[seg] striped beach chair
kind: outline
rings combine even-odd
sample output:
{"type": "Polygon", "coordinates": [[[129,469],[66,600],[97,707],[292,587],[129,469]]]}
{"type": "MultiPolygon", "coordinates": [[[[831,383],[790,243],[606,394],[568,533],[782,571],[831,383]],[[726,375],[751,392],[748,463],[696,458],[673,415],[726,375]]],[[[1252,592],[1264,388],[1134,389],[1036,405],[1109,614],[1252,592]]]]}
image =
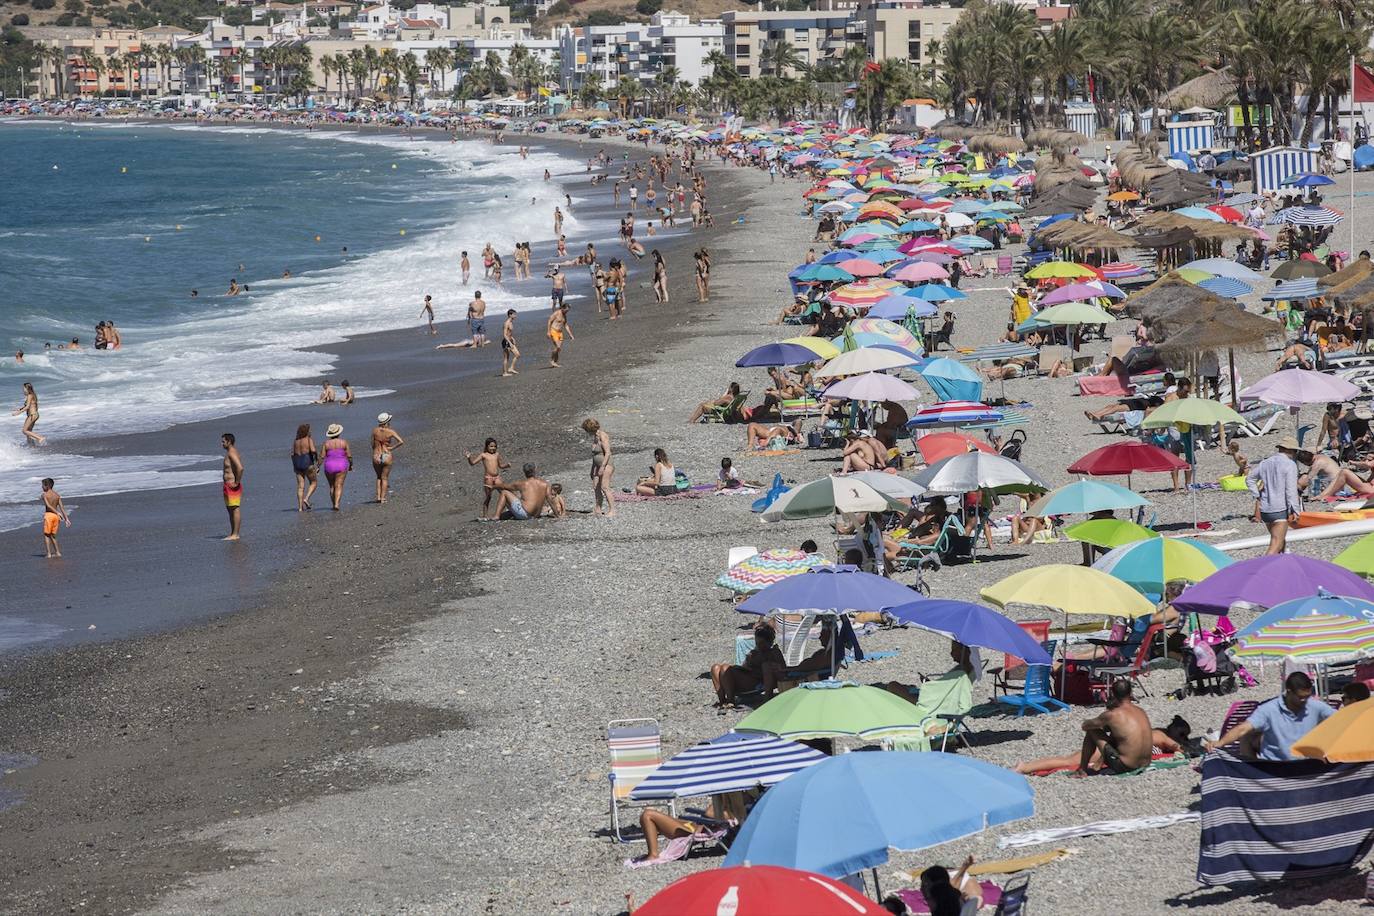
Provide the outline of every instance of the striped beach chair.
{"type": "Polygon", "coordinates": [[[629,801],[632,790],[662,763],[661,730],[656,719],[628,719],[610,721],[607,727],[608,748],[611,758],[610,784],[612,833],[617,842],[624,842],[619,817],[621,807],[643,807],[642,803],[629,801]]]}

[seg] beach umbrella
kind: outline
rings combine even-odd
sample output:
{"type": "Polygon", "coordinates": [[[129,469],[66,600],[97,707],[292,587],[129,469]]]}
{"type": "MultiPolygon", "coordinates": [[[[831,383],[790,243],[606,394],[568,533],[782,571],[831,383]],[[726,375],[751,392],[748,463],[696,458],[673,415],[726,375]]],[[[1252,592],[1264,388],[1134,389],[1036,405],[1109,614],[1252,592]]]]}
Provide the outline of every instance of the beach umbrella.
{"type": "Polygon", "coordinates": [[[806,746],[769,735],[736,733],[732,732],[694,745],[664,762],[632,790],[630,798],[634,800],[663,800],[706,796],[773,785],[790,775],[825,759],[825,755],[806,746]]]}
{"type": "Polygon", "coordinates": [[[1030,664],[1051,664],[1051,657],[1041,644],[1015,623],[1002,614],[978,604],[963,601],[942,599],[924,599],[887,609],[890,615],[900,621],[941,634],[966,645],[1019,656],[1030,664]]]}
{"type": "Polygon", "coordinates": [[[1374,534],[1369,534],[1361,538],[1337,555],[1333,560],[1334,564],[1365,577],[1374,576],[1374,534]]]}
{"type": "Polygon", "coordinates": [[[824,517],[835,513],[905,511],[911,507],[899,501],[889,499],[864,482],[851,480],[848,476],[831,475],[790,489],[777,498],[761,515],[764,521],[776,521],[787,519],[824,517]]]}
{"type": "Polygon", "coordinates": [[[1299,258],[1282,262],[1270,275],[1273,279],[1282,280],[1289,280],[1307,278],[1318,278],[1332,273],[1331,269],[1320,261],[1299,258]]]}
{"type": "Polygon", "coordinates": [[[1249,285],[1242,281],[1227,277],[1212,277],[1199,281],[1196,285],[1217,295],[1227,298],[1237,298],[1254,292],[1249,285]]]}
{"type": "Polygon", "coordinates": [[[1155,600],[1162,595],[1166,584],[1176,580],[1198,582],[1234,561],[1222,552],[1199,543],[1170,538],[1156,537],[1129,543],[1112,549],[1093,563],[1092,568],[1108,573],[1155,600]]]}
{"type": "Polygon", "coordinates": [[[891,498],[901,500],[910,500],[924,496],[925,488],[918,485],[912,480],[894,473],[870,470],[848,474],[850,478],[859,480],[871,486],[879,492],[891,498]]]}
{"type": "Polygon", "coordinates": [[[1128,440],[1099,448],[1084,455],[1067,468],[1068,473],[1092,476],[1129,476],[1134,473],[1165,472],[1185,469],[1189,466],[1183,459],[1164,449],[1138,440],[1128,440]]]}
{"type": "Polygon", "coordinates": [[[1268,403],[1288,407],[1298,407],[1304,404],[1338,402],[1354,399],[1362,390],[1352,383],[1332,375],[1302,368],[1294,368],[1277,371],[1241,391],[1240,396],[1242,400],[1259,400],[1268,403]]]}
{"type": "Polygon", "coordinates": [[[900,294],[913,298],[921,299],[932,303],[967,298],[967,293],[942,284],[929,283],[914,287],[900,294]]]}
{"type": "Polygon", "coordinates": [[[796,274],[795,279],[802,282],[848,282],[854,280],[855,276],[835,263],[817,263],[806,266],[796,274]]]}
{"type": "Polygon", "coordinates": [[[746,862],[742,866],[702,870],[677,880],[634,909],[635,916],[792,916],[803,913],[813,916],[886,916],[888,911],[845,884],[811,872],[746,862]]]}
{"type": "Polygon", "coordinates": [[[919,399],[919,392],[910,384],[896,377],[878,372],[869,372],[861,375],[847,377],[828,386],[823,392],[822,397],[829,398],[843,398],[856,401],[914,401],[919,399]]]}
{"type": "Polygon", "coordinates": [[[715,584],[740,594],[756,592],[785,578],[808,572],[814,567],[827,564],[825,558],[818,554],[810,554],[797,550],[781,548],[762,551],[732,566],[716,580],[715,584]]]}
{"type": "Polygon", "coordinates": [[[1374,624],[1341,614],[1312,613],[1275,622],[1238,637],[1233,653],[1237,658],[1280,660],[1285,659],[1304,664],[1326,664],[1374,655],[1374,624]]]}
{"type": "Polygon", "coordinates": [[[1065,535],[1075,541],[1109,549],[1151,538],[1160,538],[1160,533],[1123,519],[1103,518],[1083,521],[1063,529],[1065,535]]]}
{"type": "Polygon", "coordinates": [[[1108,194],[1106,200],[1116,202],[1130,202],[1140,200],[1141,198],[1140,193],[1130,190],[1123,190],[1108,194]]]}
{"type": "Polygon", "coordinates": [[[911,283],[921,283],[926,281],[947,279],[949,275],[945,269],[937,264],[920,261],[909,261],[904,264],[888,269],[887,274],[890,278],[911,283]]]}
{"type": "Polygon", "coordinates": [[[1265,301],[1285,301],[1296,302],[1321,297],[1326,294],[1326,290],[1318,285],[1316,279],[1309,277],[1303,277],[1281,282],[1259,297],[1265,301]]]}
{"type": "Polygon", "coordinates": [[[1054,305],[1082,300],[1089,300],[1097,298],[1123,299],[1126,294],[1118,287],[1112,284],[1097,281],[1086,283],[1072,283],[1051,291],[1041,300],[1044,305],[1054,305]]]}
{"type": "Polygon", "coordinates": [[[906,586],[888,578],[861,571],[852,566],[817,566],[805,574],[788,577],[752,595],[736,606],[736,611],[765,615],[775,611],[815,611],[833,613],[856,611],[876,611],[913,600],[920,596],[906,586]]]}
{"type": "Polygon", "coordinates": [[[943,402],[980,402],[983,391],[984,379],[979,373],[962,362],[944,357],[932,357],[917,368],[917,372],[930,386],[938,399],[943,402]]]}
{"type": "Polygon", "coordinates": [[[1057,325],[1108,324],[1116,321],[1117,317],[1107,312],[1098,306],[1083,302],[1065,302],[1042,310],[1033,316],[1037,323],[1048,325],[1057,325]]]}
{"type": "Polygon", "coordinates": [[[1110,262],[1099,267],[1098,269],[1104,279],[1110,280],[1125,279],[1144,275],[1150,272],[1134,263],[1126,262],[1110,262]]]}
{"type": "Polygon", "coordinates": [[[1000,422],[1004,416],[1002,412],[978,402],[957,400],[941,402],[919,409],[914,417],[905,425],[909,429],[967,425],[986,422],[991,423],[1000,422]]]}
{"type": "Polygon", "coordinates": [[[866,313],[866,318],[879,318],[896,322],[905,320],[910,311],[918,318],[938,316],[938,309],[931,303],[901,295],[891,295],[871,306],[866,313]]]}
{"type": "Polygon", "coordinates": [[[1284,179],[1280,185],[1301,188],[1307,188],[1335,184],[1334,179],[1317,173],[1301,172],[1284,179]]]}
{"type": "Polygon", "coordinates": [[[832,680],[801,684],[770,699],[735,725],[735,731],[743,733],[766,733],[793,740],[838,737],[858,737],[874,739],[923,731],[922,716],[916,705],[886,690],[845,681],[832,680]]]}
{"type": "Polygon", "coordinates": [[[1178,423],[1185,423],[1196,426],[1208,426],[1227,423],[1244,423],[1243,418],[1229,407],[1219,402],[1207,399],[1188,397],[1168,402],[1153,411],[1141,424],[1143,428],[1158,428],[1165,427],[1178,423]]]}
{"type": "Polygon", "coordinates": [[[1061,261],[1046,261],[1028,271],[1025,276],[1029,279],[1036,280],[1042,279],[1092,277],[1097,275],[1089,268],[1076,263],[1061,261]]]}
{"type": "Polygon", "coordinates": [[[990,454],[997,453],[991,444],[957,431],[947,431],[920,436],[914,441],[926,464],[933,464],[943,459],[974,450],[990,454]]]}
{"type": "Polygon", "coordinates": [[[1270,221],[1271,224],[1286,224],[1304,227],[1318,228],[1338,225],[1344,218],[1342,214],[1332,209],[1318,205],[1303,205],[1283,209],[1274,214],[1270,221]]]}
{"type": "Polygon", "coordinates": [[[1187,206],[1179,209],[1173,212],[1178,216],[1202,221],[1213,222],[1225,222],[1222,216],[1206,208],[1195,206],[1187,206]]]}
{"type": "Polygon", "coordinates": [[[953,247],[970,251],[989,250],[993,248],[993,243],[977,235],[959,235],[950,240],[949,244],[953,247]]]}
{"type": "Polygon", "coordinates": [[[881,264],[888,264],[894,262],[905,260],[906,256],[894,248],[888,247],[883,248],[876,248],[865,251],[864,258],[881,264]]]}
{"type": "Polygon", "coordinates": [[[869,306],[892,294],[887,291],[901,285],[895,281],[876,279],[863,279],[832,290],[826,297],[830,302],[842,305],[858,307],[869,306]]]}
{"type": "Polygon", "coordinates": [[[1292,745],[1292,753],[1311,758],[1325,759],[1328,763],[1353,763],[1374,761],[1374,701],[1361,701],[1344,706],[1292,745]]]}
{"type": "Polygon", "coordinates": [[[1315,594],[1294,599],[1274,605],[1238,631],[1237,636],[1248,636],[1272,624],[1312,615],[1345,616],[1362,623],[1374,624],[1374,603],[1367,599],[1346,597],[1334,594],[1320,587],[1315,594]]]}
{"type": "Polygon", "coordinates": [[[817,379],[864,374],[913,365],[920,359],[905,356],[891,350],[877,347],[864,347],[859,349],[842,353],[828,361],[814,374],[817,379]]]}
{"type": "Polygon", "coordinates": [[[1220,204],[1215,204],[1207,207],[1206,209],[1218,215],[1227,223],[1238,224],[1244,222],[1246,216],[1234,207],[1220,204]]]}
{"type": "Polygon", "coordinates": [[[807,346],[791,343],[769,343],[753,349],[736,361],[736,367],[777,367],[804,364],[818,361],[820,358],[814,350],[807,346]]]}
{"type": "Polygon", "coordinates": [[[1027,514],[1040,517],[1073,514],[1088,514],[1100,511],[1132,508],[1149,504],[1147,500],[1131,490],[1114,484],[1089,480],[1079,480],[1046,493],[1034,502],[1028,510],[1027,514]]]}
{"type": "Polygon", "coordinates": [[[783,344],[801,346],[811,351],[818,360],[827,360],[836,357],[841,352],[835,344],[822,338],[806,336],[789,338],[779,342],[783,344]]]}
{"type": "Polygon", "coordinates": [[[884,266],[878,263],[864,258],[854,258],[838,263],[836,266],[857,278],[881,276],[884,272],[884,266]]]}
{"type": "Polygon", "coordinates": [[[1255,283],[1264,280],[1263,275],[1235,261],[1223,258],[1214,257],[1195,260],[1181,266],[1185,268],[1189,268],[1198,270],[1213,276],[1226,277],[1248,283],[1255,283]]]}
{"type": "Polygon", "coordinates": [[[797,774],[767,792],[747,818],[723,863],[728,866],[745,863],[786,865],[840,878],[887,862],[890,849],[919,850],[982,832],[991,826],[1030,817],[1034,814],[1033,792],[1026,777],[989,763],[952,754],[891,752],[840,754],[797,774]]]}
{"type": "MultiPolygon", "coordinates": [[[[892,321],[873,316],[870,311],[869,315],[850,322],[848,328],[857,334],[869,334],[885,338],[889,342],[909,350],[920,350],[920,342],[908,329],[892,321]]],[[[906,297],[888,297],[903,300],[906,297]]]]}
{"type": "Polygon", "coordinates": [[[935,463],[916,475],[915,482],[925,488],[929,494],[954,495],[977,491],[987,491],[995,494],[1044,492],[1048,487],[1038,474],[1015,461],[998,454],[989,454],[979,451],[971,451],[952,456],[935,463]]]}
{"type": "Polygon", "coordinates": [[[1280,554],[1238,561],[1184,591],[1173,605],[1181,613],[1226,614],[1231,607],[1238,604],[1261,608],[1270,608],[1291,600],[1314,596],[1322,589],[1334,594],[1374,601],[1374,587],[1356,574],[1326,561],[1292,554],[1280,554]]]}
{"type": "Polygon", "coordinates": [[[1012,604],[1038,606],[1057,609],[1066,614],[1080,614],[1136,617],[1154,613],[1154,604],[1122,581],[1104,572],[1088,567],[1059,564],[1045,564],[1013,574],[980,591],[981,596],[996,606],[1004,608],[1012,604]]]}

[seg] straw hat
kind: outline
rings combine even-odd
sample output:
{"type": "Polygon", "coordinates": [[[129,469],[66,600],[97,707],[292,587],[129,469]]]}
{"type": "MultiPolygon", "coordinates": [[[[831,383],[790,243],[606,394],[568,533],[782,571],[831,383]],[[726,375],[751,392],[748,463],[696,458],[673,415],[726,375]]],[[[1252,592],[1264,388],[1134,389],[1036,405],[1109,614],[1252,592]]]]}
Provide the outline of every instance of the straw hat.
{"type": "Polygon", "coordinates": [[[329,438],[335,438],[341,435],[343,431],[342,424],[334,423],[329,425],[326,431],[326,436],[329,438]]]}
{"type": "Polygon", "coordinates": [[[1276,449],[1280,450],[1297,451],[1301,448],[1295,436],[1284,436],[1276,445],[1276,449]]]}
{"type": "Polygon", "coordinates": [[[382,426],[387,425],[392,420],[393,416],[387,412],[381,412],[377,417],[377,423],[382,426]]]}

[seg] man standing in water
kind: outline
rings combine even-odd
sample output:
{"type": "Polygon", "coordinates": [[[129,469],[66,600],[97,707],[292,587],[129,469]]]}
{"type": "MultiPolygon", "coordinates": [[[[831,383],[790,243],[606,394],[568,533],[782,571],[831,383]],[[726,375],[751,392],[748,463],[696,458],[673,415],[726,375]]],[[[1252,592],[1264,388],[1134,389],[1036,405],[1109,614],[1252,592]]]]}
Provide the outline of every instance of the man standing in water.
{"type": "Polygon", "coordinates": [[[462,251],[461,255],[460,264],[462,279],[462,283],[464,286],[468,285],[471,271],[471,265],[467,251],[462,251]]]}
{"type": "Polygon", "coordinates": [[[556,307],[547,322],[547,335],[553,343],[550,366],[554,368],[560,368],[559,360],[563,343],[564,335],[570,340],[575,339],[568,324],[568,305],[559,298],[556,307]]]}
{"type": "Polygon", "coordinates": [[[555,206],[553,218],[554,230],[555,238],[562,234],[562,228],[564,219],[562,211],[558,206],[555,206]]]}
{"type": "Polygon", "coordinates": [[[468,319],[472,347],[478,347],[486,345],[485,324],[484,319],[485,315],[486,303],[480,290],[475,292],[473,300],[468,305],[468,319]]]}
{"type": "Polygon", "coordinates": [[[61,497],[54,488],[55,484],[53,478],[44,478],[41,483],[42,491],[42,500],[44,508],[43,523],[45,554],[46,559],[62,558],[57,539],[57,535],[60,522],[70,528],[70,520],[65,510],[61,497]]]}
{"type": "Polygon", "coordinates": [[[566,286],[566,276],[563,274],[558,266],[554,266],[546,276],[551,280],[551,307],[556,311],[563,302],[566,286]]]}
{"type": "Polygon", "coordinates": [[[516,342],[514,328],[516,313],[515,309],[508,309],[502,333],[503,368],[502,377],[518,374],[515,366],[520,354],[516,342]]]}
{"type": "Polygon", "coordinates": [[[240,539],[241,509],[241,501],[243,493],[243,483],[244,465],[235,444],[235,436],[231,433],[224,433],[221,438],[221,445],[225,452],[223,463],[223,492],[225,505],[228,513],[231,527],[230,533],[224,540],[236,541],[240,539]]]}

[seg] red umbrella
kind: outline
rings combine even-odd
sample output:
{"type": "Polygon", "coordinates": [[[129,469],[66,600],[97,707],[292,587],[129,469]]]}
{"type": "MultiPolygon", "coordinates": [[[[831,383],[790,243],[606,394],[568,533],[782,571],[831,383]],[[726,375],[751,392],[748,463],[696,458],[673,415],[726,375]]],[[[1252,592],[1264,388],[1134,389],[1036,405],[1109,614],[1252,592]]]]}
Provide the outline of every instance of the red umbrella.
{"type": "Polygon", "coordinates": [[[916,441],[917,446],[927,464],[933,464],[941,460],[976,449],[992,455],[996,450],[989,444],[960,432],[950,431],[930,434],[919,437],[916,441]]]}
{"type": "Polygon", "coordinates": [[[1217,204],[1206,208],[1222,217],[1226,222],[1238,224],[1244,222],[1245,216],[1237,209],[1229,206],[1217,204]]]}
{"type": "Polygon", "coordinates": [[[887,910],[848,887],[822,875],[774,866],[747,866],[703,870],[678,880],[655,895],[642,906],[633,910],[634,916],[716,916],[727,913],[737,916],[793,916],[798,913],[813,916],[888,916],[887,910]]]}
{"type": "Polygon", "coordinates": [[[1185,460],[1162,448],[1136,440],[1128,440],[1099,448],[1080,458],[1067,469],[1069,473],[1093,476],[1118,476],[1141,472],[1165,472],[1185,469],[1189,466],[1185,460]]]}

